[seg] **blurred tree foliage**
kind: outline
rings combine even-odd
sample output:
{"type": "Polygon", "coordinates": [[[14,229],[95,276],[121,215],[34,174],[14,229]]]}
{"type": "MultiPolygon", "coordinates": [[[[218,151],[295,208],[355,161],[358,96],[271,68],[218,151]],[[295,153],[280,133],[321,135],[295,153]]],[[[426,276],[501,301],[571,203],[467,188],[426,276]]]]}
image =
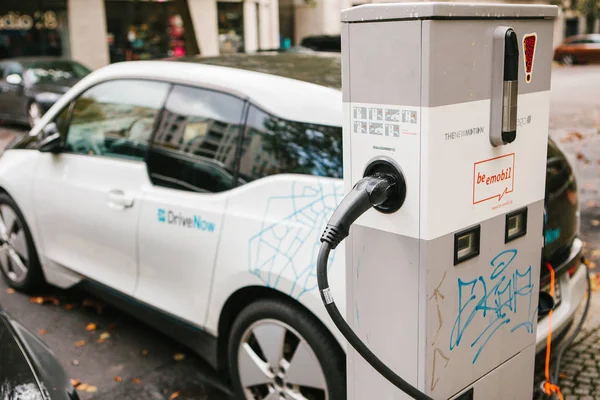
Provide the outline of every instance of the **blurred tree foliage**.
{"type": "Polygon", "coordinates": [[[600,0],[578,0],[577,8],[586,18],[586,33],[593,33],[596,19],[600,16],[600,0]]]}

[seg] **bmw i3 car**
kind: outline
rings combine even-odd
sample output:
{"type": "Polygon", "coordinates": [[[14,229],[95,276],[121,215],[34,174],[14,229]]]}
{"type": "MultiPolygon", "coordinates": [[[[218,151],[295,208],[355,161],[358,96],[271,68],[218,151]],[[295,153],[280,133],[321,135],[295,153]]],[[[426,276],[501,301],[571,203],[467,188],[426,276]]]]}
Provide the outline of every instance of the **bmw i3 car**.
{"type": "MultiPolygon", "coordinates": [[[[329,217],[343,196],[342,169],[342,99],[339,89],[306,82],[312,76],[331,86],[340,78],[339,62],[317,57],[330,66],[309,71],[305,56],[297,55],[299,80],[293,79],[289,59],[275,65],[288,65],[284,77],[266,73],[269,64],[248,60],[264,72],[250,71],[241,58],[235,58],[243,69],[195,63],[155,61],[114,64],[87,75],[60,99],[27,136],[13,143],[0,157],[0,266],[11,287],[27,291],[46,283],[65,288],[81,284],[183,342],[220,370],[227,371],[238,397],[249,399],[345,399],[345,342],[328,317],[318,293],[315,269],[320,235],[329,217]]],[[[547,232],[552,232],[545,251],[560,275],[554,333],[566,329],[585,293],[585,267],[580,265],[581,242],[578,238],[577,189],[570,167],[558,149],[550,146],[548,165],[547,232]]],[[[331,254],[330,272],[331,290],[341,307],[345,304],[345,270],[343,249],[331,254]]],[[[547,331],[540,323],[537,344],[542,349],[547,331]]]]}

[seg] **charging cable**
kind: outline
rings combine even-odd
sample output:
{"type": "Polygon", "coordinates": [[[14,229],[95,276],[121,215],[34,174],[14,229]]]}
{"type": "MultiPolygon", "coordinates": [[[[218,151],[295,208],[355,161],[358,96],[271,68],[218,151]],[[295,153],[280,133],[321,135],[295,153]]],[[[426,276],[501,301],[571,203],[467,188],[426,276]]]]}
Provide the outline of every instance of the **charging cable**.
{"type": "Polygon", "coordinates": [[[317,277],[318,285],[323,302],[329,315],[336,326],[352,347],[379,373],[399,389],[414,399],[419,400],[434,400],[410,384],[394,372],[377,357],[353,331],[339,312],[329,288],[327,273],[327,267],[330,251],[348,236],[350,227],[354,221],[372,207],[378,208],[387,205],[397,209],[403,202],[406,188],[401,174],[385,173],[377,172],[360,180],[343,200],[330,219],[321,238],[322,243],[317,257],[317,277]],[[394,204],[389,205],[390,199],[396,199],[394,204]]]}

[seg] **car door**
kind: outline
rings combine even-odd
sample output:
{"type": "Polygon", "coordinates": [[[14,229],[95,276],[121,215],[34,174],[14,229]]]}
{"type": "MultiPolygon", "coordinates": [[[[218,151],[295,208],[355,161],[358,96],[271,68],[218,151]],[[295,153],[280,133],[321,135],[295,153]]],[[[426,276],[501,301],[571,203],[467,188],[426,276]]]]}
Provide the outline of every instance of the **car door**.
{"type": "Polygon", "coordinates": [[[150,185],[144,161],[148,141],[169,89],[170,85],[162,82],[127,80],[103,82],[89,89],[74,101],[62,152],[58,154],[42,153],[38,164],[33,193],[43,254],[46,259],[127,294],[133,295],[138,274],[136,234],[143,189],[150,185]]]}
{"type": "Polygon", "coordinates": [[[19,63],[13,62],[6,63],[4,70],[4,74],[0,91],[3,99],[1,105],[0,105],[9,119],[17,121],[27,121],[27,98],[24,91],[23,76],[23,68],[19,63]],[[21,83],[10,82],[6,79],[10,76],[16,76],[21,79],[21,83]]]}
{"type": "Polygon", "coordinates": [[[224,214],[229,194],[234,182],[236,151],[245,103],[241,99],[221,92],[175,85],[168,98],[147,159],[149,177],[152,183],[144,192],[138,233],[140,267],[139,282],[135,297],[168,313],[198,325],[204,324],[224,214]]]}

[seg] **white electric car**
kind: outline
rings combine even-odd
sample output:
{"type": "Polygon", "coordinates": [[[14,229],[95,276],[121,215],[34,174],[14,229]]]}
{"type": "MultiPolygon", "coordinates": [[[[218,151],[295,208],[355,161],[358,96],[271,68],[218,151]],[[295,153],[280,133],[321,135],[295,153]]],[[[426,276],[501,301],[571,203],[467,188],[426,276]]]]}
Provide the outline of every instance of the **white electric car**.
{"type": "MultiPolygon", "coordinates": [[[[160,61],[115,64],[96,71],[77,84],[56,103],[28,135],[12,144],[0,157],[0,265],[11,287],[30,292],[46,282],[63,288],[81,284],[190,346],[218,369],[228,370],[236,395],[250,399],[345,399],[345,344],[326,313],[318,294],[315,272],[319,238],[326,221],[343,196],[341,127],[343,102],[339,90],[279,76],[212,65],[160,61]]],[[[555,267],[562,274],[559,283],[561,301],[554,315],[555,333],[567,327],[584,294],[584,271],[579,262],[581,243],[571,222],[568,243],[555,267]]],[[[330,262],[330,281],[338,306],[344,307],[345,279],[343,250],[336,250],[330,262]]],[[[543,347],[547,330],[542,323],[538,331],[538,346],[543,347]]],[[[555,167],[569,169],[568,165],[557,161],[555,167]]],[[[314,75],[322,78],[325,71],[316,70],[314,75]]]]}

